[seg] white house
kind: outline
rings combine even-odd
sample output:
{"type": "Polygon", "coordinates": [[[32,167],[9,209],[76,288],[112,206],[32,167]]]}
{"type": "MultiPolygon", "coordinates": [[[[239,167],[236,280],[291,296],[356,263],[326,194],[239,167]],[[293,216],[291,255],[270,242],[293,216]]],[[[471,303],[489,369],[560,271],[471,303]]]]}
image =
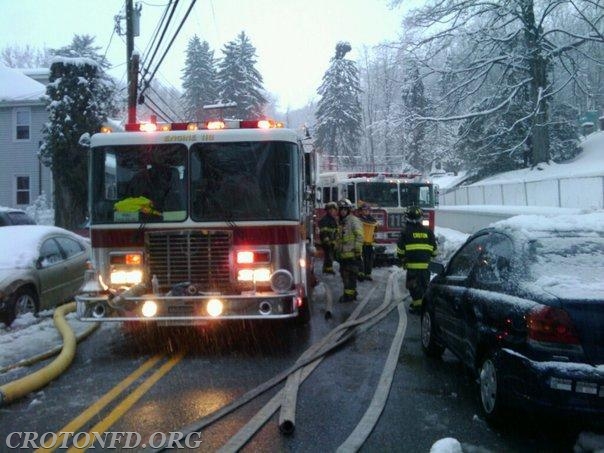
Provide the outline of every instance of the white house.
{"type": "MultiPolygon", "coordinates": [[[[42,128],[48,117],[42,98],[46,90],[45,84],[25,75],[23,71],[0,65],[0,206],[16,207],[23,208],[31,203],[44,192],[48,200],[52,200],[52,178],[50,169],[42,165],[38,157],[38,152],[42,136],[42,128]]],[[[46,72],[46,80],[39,70],[35,75],[47,84],[48,74],[46,72]]]]}

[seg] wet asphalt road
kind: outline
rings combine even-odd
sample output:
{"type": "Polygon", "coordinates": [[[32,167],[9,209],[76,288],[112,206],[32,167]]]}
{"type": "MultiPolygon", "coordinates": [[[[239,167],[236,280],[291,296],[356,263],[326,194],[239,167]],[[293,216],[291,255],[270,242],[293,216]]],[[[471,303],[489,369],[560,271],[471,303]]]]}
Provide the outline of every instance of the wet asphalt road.
{"type": "MultiPolygon", "coordinates": [[[[157,354],[184,354],[180,360],[109,427],[113,431],[136,431],[146,440],[151,433],[178,431],[222,407],[293,364],[300,354],[350,315],[356,304],[334,304],[334,318],[324,319],[325,287],[332,291],[336,301],[342,288],[339,276],[319,276],[324,282],[317,289],[311,326],[271,328],[267,323],[254,326],[238,323],[204,329],[172,328],[137,336],[126,333],[117,325],[106,324],[90,338],[79,346],[76,358],[67,372],[43,390],[0,410],[0,451],[8,451],[4,441],[8,434],[16,431],[57,432],[151,357],[157,354]]],[[[419,316],[408,315],[406,332],[388,400],[377,425],[363,446],[362,451],[391,451],[428,452],[433,442],[446,437],[457,438],[468,452],[497,452],[572,451],[580,426],[570,426],[564,421],[539,418],[515,418],[496,431],[481,418],[475,387],[458,361],[446,351],[442,360],[430,360],[422,355],[419,339],[419,316]]],[[[398,323],[398,315],[395,309],[380,323],[331,353],[301,386],[297,408],[296,429],[293,435],[285,436],[278,431],[276,415],[244,446],[244,451],[335,451],[359,422],[373,395],[398,323]]],[[[281,386],[255,399],[202,431],[199,451],[214,451],[224,444],[281,386]]],[[[377,268],[374,282],[359,283],[361,299],[374,286],[375,291],[364,313],[382,303],[390,268],[377,268]]],[[[129,394],[168,358],[164,356],[151,371],[138,379],[132,387],[76,431],[85,431],[104,418],[129,394]]]]}

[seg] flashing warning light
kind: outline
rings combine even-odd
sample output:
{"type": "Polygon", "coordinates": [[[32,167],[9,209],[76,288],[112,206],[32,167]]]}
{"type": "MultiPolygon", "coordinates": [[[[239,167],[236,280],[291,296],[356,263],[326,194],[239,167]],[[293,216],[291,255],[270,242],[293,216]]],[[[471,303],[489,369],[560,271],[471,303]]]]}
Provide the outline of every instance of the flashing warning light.
{"type": "Polygon", "coordinates": [[[167,123],[166,123],[159,125],[159,130],[162,131],[170,131],[172,129],[171,124],[167,123]]]}
{"type": "Polygon", "coordinates": [[[188,123],[186,127],[187,130],[189,130],[193,131],[198,130],[198,127],[196,123],[188,123]]]}
{"type": "Polygon", "coordinates": [[[102,126],[100,130],[101,133],[111,133],[112,131],[111,127],[107,126],[102,126]]]}
{"type": "Polygon", "coordinates": [[[154,123],[141,123],[140,126],[140,131],[145,132],[153,132],[157,131],[158,126],[154,123]]]}
{"type": "Polygon", "coordinates": [[[207,124],[207,129],[212,130],[224,129],[226,126],[224,122],[224,121],[215,120],[213,121],[209,121],[207,124]]]}
{"type": "Polygon", "coordinates": [[[142,263],[142,255],[138,253],[133,253],[131,254],[126,254],[125,257],[125,264],[130,265],[141,265],[142,263]]]}
{"type": "Polygon", "coordinates": [[[270,121],[266,120],[261,120],[257,122],[257,127],[261,129],[267,129],[271,128],[271,124],[270,121]]]}

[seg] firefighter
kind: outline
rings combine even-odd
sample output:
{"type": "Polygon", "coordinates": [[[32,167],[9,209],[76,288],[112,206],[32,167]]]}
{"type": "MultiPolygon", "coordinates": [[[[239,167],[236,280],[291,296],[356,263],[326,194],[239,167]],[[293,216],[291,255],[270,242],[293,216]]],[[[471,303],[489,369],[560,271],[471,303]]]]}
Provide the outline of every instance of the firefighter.
{"type": "Polygon", "coordinates": [[[412,299],[410,310],[413,313],[419,313],[421,309],[424,294],[427,288],[430,278],[429,264],[432,257],[436,256],[437,252],[437,246],[434,234],[430,229],[422,225],[423,211],[418,207],[413,206],[407,209],[406,218],[406,224],[402,231],[398,241],[396,250],[397,256],[402,262],[402,266],[406,271],[406,288],[408,289],[412,299]]]}
{"type": "Polygon", "coordinates": [[[348,199],[343,199],[338,202],[340,221],[336,246],[336,255],[340,265],[340,272],[343,282],[344,292],[339,302],[351,302],[356,299],[357,295],[356,287],[357,283],[358,273],[362,264],[361,258],[362,254],[363,234],[363,230],[361,222],[358,217],[352,215],[353,205],[348,199]]]}
{"type": "Polygon", "coordinates": [[[378,222],[370,213],[370,207],[367,203],[361,202],[359,208],[358,216],[361,221],[363,228],[363,237],[362,256],[363,266],[358,275],[358,281],[369,280],[373,280],[371,275],[372,271],[374,258],[374,236],[376,227],[378,222]]]}
{"type": "Polygon", "coordinates": [[[321,246],[324,254],[322,270],[323,274],[335,274],[333,267],[335,248],[336,235],[338,226],[338,205],[334,202],[330,202],[325,205],[326,214],[320,219],[318,224],[319,228],[319,237],[321,246]]]}

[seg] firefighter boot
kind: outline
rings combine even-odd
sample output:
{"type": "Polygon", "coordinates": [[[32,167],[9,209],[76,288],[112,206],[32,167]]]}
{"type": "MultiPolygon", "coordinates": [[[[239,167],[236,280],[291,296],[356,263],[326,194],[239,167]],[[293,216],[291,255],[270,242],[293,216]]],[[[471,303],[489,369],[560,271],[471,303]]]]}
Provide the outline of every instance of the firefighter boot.
{"type": "Polygon", "coordinates": [[[421,311],[422,303],[422,299],[415,299],[417,300],[413,300],[410,305],[410,313],[415,314],[419,314],[421,311]]]}

